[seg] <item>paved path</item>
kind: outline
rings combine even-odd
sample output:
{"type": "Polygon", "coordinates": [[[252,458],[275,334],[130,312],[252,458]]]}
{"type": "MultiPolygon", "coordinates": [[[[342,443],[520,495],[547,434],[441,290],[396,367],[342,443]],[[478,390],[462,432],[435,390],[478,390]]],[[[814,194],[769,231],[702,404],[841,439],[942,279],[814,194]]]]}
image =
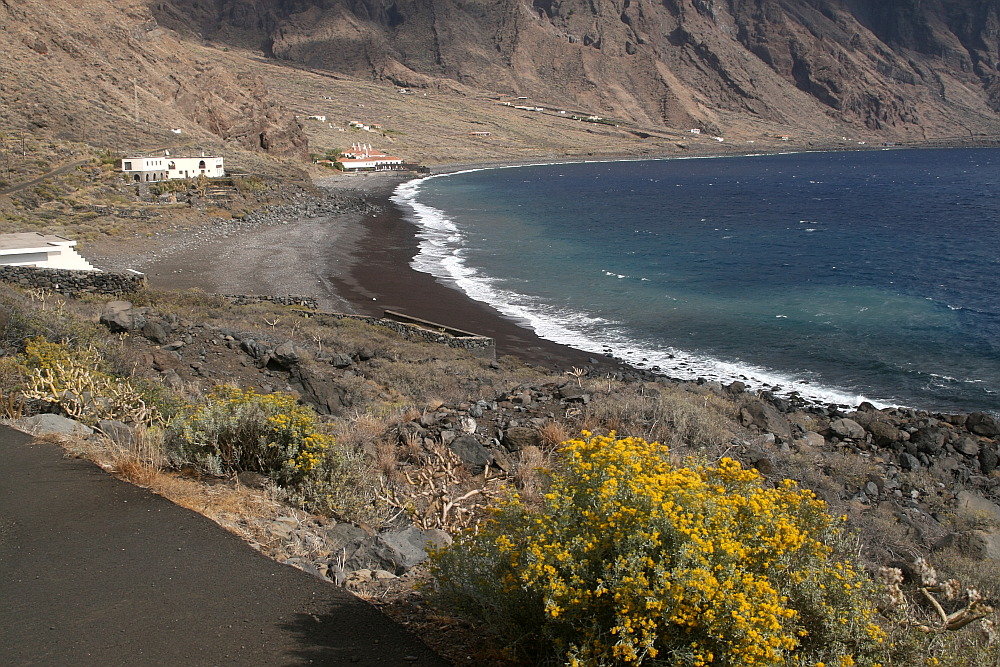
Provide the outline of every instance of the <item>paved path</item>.
{"type": "Polygon", "coordinates": [[[88,160],[80,160],[59,167],[51,171],[25,182],[14,184],[4,188],[0,188],[0,195],[7,195],[38,184],[51,177],[68,172],[88,162],[88,160]]]}
{"type": "Polygon", "coordinates": [[[299,570],[273,562],[209,520],[139,488],[113,478],[88,461],[63,458],[63,451],[53,444],[31,444],[31,437],[0,425],[0,665],[148,666],[247,665],[343,665],[447,667],[447,663],[370,605],[299,570]]]}

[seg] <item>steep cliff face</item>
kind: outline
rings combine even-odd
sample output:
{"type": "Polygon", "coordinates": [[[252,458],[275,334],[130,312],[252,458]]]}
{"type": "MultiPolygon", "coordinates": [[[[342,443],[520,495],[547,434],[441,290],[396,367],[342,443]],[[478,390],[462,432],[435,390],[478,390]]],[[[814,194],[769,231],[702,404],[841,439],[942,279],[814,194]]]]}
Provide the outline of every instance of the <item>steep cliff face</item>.
{"type": "Polygon", "coordinates": [[[273,101],[260,78],[234,73],[218,55],[181,40],[159,25],[144,1],[51,3],[42,0],[0,0],[0,49],[5,55],[0,61],[0,131],[16,128],[42,130],[57,136],[109,145],[122,150],[176,144],[185,140],[199,142],[211,135],[244,148],[300,157],[307,155],[307,142],[294,116],[273,101]],[[169,130],[181,130],[180,138],[169,130]]]}
{"type": "Polygon", "coordinates": [[[153,2],[158,17],[217,40],[256,46],[274,56],[314,67],[393,81],[399,85],[477,89],[521,95],[563,106],[580,106],[641,123],[672,126],[698,124],[712,129],[736,115],[778,124],[840,126],[858,125],[891,137],[944,136],[996,131],[1000,101],[1000,2],[992,0],[522,0],[219,0],[210,10],[199,0],[153,2]]]}

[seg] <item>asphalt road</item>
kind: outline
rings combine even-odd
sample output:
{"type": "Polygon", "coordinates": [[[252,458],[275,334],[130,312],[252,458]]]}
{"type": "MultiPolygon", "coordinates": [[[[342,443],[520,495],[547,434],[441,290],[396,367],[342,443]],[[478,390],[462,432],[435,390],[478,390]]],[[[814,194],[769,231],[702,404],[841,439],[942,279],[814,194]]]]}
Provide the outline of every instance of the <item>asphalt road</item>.
{"type": "Polygon", "coordinates": [[[52,444],[31,444],[30,436],[0,425],[0,665],[134,665],[138,666],[253,665],[345,665],[445,667],[449,664],[370,605],[299,570],[270,560],[204,517],[111,476],[87,461],[64,458],[62,449],[52,444]]]}

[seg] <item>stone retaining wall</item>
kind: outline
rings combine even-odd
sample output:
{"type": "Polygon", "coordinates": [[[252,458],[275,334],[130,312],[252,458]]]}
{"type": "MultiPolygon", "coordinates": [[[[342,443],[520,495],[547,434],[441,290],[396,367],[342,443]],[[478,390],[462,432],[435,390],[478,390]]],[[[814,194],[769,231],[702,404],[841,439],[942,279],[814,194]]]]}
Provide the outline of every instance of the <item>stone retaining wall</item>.
{"type": "Polygon", "coordinates": [[[304,307],[314,311],[307,315],[323,323],[324,319],[331,320],[339,320],[350,319],[389,329],[410,340],[423,341],[446,345],[453,348],[466,350],[481,358],[496,359],[495,339],[387,311],[386,317],[380,318],[339,313],[330,313],[318,311],[316,298],[292,295],[280,296],[256,295],[223,295],[235,305],[244,305],[264,302],[304,307]],[[403,318],[409,321],[398,321],[403,318]]]}
{"type": "Polygon", "coordinates": [[[235,305],[249,305],[264,302],[288,306],[298,306],[314,310],[318,310],[318,303],[316,299],[312,297],[293,295],[278,296],[258,295],[225,295],[225,298],[235,305]]]}
{"type": "Polygon", "coordinates": [[[310,316],[318,318],[321,323],[324,319],[339,320],[350,319],[389,329],[409,340],[422,341],[446,345],[452,348],[467,350],[479,358],[496,359],[495,342],[493,338],[475,335],[463,336],[455,336],[411,324],[395,321],[391,319],[334,313],[318,313],[310,316]]]}
{"type": "Polygon", "coordinates": [[[0,266],[0,281],[31,289],[40,289],[68,296],[90,293],[113,295],[133,293],[146,287],[146,278],[144,274],[132,271],[118,273],[70,270],[21,266],[0,266]]]}

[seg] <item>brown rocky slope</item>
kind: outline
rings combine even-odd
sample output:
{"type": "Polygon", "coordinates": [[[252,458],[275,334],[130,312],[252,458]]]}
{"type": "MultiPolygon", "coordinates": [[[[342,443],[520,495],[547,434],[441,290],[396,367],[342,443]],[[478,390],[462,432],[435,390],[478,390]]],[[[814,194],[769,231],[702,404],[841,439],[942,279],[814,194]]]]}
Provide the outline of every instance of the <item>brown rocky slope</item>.
{"type": "Polygon", "coordinates": [[[729,135],[740,121],[766,122],[782,128],[838,134],[872,130],[890,139],[921,139],[998,133],[1000,126],[1000,49],[1000,5],[994,0],[890,0],[874,3],[851,0],[520,0],[351,1],[227,0],[209,8],[193,0],[151,2],[156,19],[180,33],[262,50],[269,55],[315,68],[389,81],[405,87],[493,91],[561,108],[585,108],[646,126],[697,127],[729,135]]]}
{"type": "Polygon", "coordinates": [[[206,147],[223,141],[234,147],[292,157],[306,157],[307,142],[295,117],[271,99],[261,77],[235,73],[220,53],[183,39],[160,26],[145,3],[134,0],[115,2],[94,1],[67,3],[0,0],[0,82],[0,131],[21,130],[44,136],[80,141],[117,150],[169,146],[194,141],[206,147]]]}

